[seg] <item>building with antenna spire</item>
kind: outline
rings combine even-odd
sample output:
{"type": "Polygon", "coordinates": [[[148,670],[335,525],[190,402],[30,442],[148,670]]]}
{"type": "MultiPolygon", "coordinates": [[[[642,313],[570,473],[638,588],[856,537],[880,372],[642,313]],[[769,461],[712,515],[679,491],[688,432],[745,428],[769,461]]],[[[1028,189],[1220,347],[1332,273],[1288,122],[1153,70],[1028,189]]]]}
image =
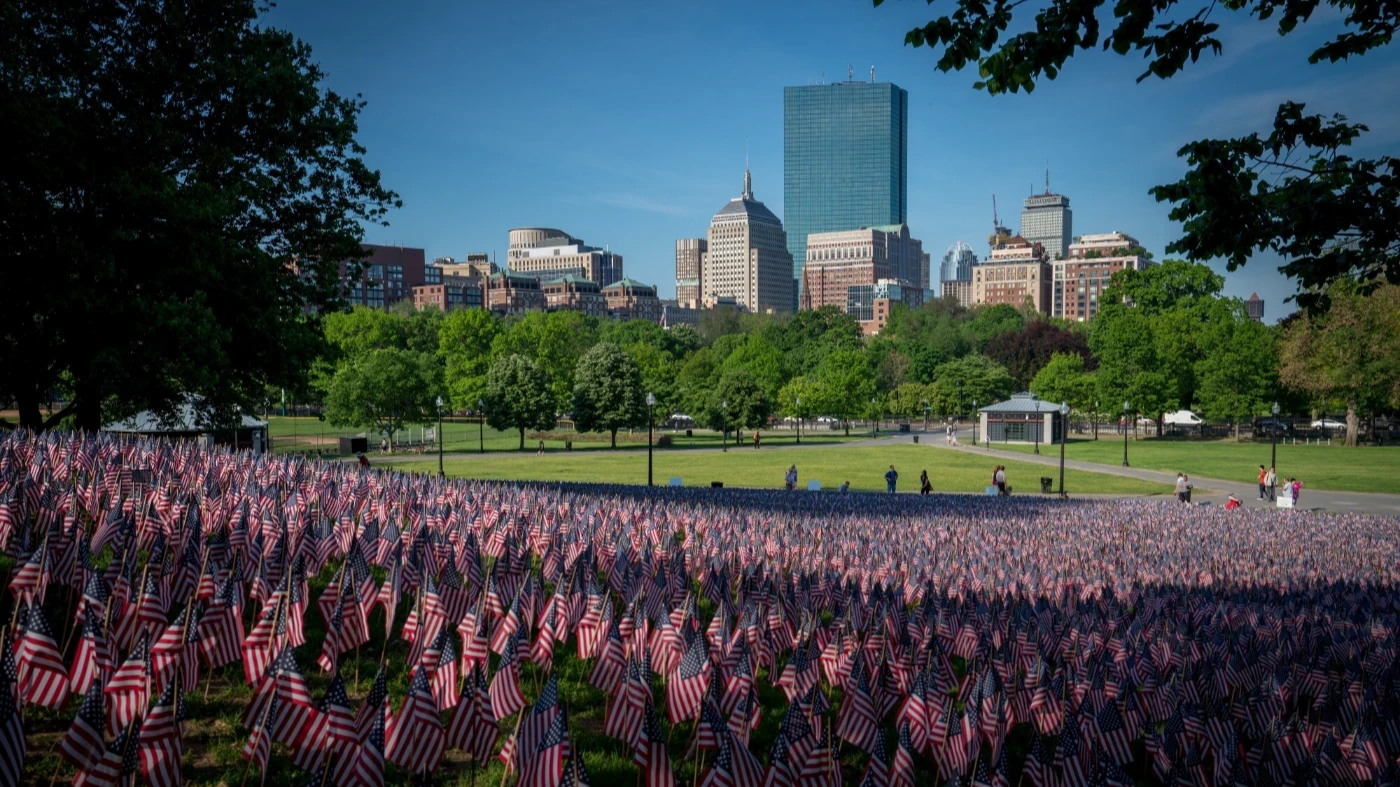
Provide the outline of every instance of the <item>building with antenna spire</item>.
{"type": "Polygon", "coordinates": [[[1021,220],[1021,237],[1033,244],[1039,243],[1048,259],[1052,261],[1063,257],[1073,237],[1072,228],[1072,214],[1069,197],[1053,193],[1050,189],[1049,170],[1047,166],[1044,194],[1033,194],[1025,200],[1021,220]]]}
{"type": "Polygon", "coordinates": [[[707,308],[723,302],[732,302],[749,311],[759,313],[784,313],[793,310],[792,258],[787,249],[787,238],[781,221],[765,205],[754,198],[751,174],[746,166],[741,196],[731,200],[712,218],[701,263],[700,282],[703,303],[707,308]]]}
{"type": "MultiPolygon", "coordinates": [[[[848,67],[848,78],[845,82],[784,88],[784,186],[783,199],[788,250],[793,260],[792,279],[801,281],[810,234],[836,232],[907,224],[907,168],[908,92],[892,83],[876,83],[872,66],[870,81],[854,80],[853,67],[848,67]]],[[[919,276],[908,277],[913,285],[919,285],[919,276]]]]}

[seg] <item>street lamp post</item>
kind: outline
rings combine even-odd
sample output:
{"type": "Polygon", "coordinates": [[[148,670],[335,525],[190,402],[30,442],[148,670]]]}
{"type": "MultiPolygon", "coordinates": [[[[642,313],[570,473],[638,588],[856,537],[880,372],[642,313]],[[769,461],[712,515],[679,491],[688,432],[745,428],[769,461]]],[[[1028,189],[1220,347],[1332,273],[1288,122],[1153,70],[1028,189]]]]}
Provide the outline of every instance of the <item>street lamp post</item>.
{"type": "Polygon", "coordinates": [[[727,452],[727,400],[723,400],[722,405],[722,452],[727,452]]]}
{"type": "Polygon", "coordinates": [[[1061,419],[1060,462],[1059,493],[1062,498],[1065,494],[1064,485],[1064,479],[1065,445],[1067,438],[1067,420],[1070,408],[1066,401],[1060,408],[1061,419]]]}
{"type": "Polygon", "coordinates": [[[802,420],[801,399],[802,398],[798,397],[795,400],[797,411],[797,433],[796,442],[799,446],[800,444],[802,420]]]}
{"type": "Polygon", "coordinates": [[[976,399],[972,400],[974,417],[973,418],[973,447],[975,447],[977,443],[977,431],[980,418],[977,414],[978,412],[978,403],[976,399]]]}
{"type": "Polygon", "coordinates": [[[1129,414],[1130,403],[1125,400],[1123,404],[1123,421],[1124,449],[1122,467],[1129,467],[1128,452],[1128,437],[1130,412],[1129,414]]]}
{"type": "Polygon", "coordinates": [[[438,420],[438,427],[436,437],[436,441],[438,446],[439,462],[439,476],[440,478],[445,476],[443,464],[443,436],[442,432],[443,422],[443,406],[444,402],[442,396],[437,396],[436,401],[438,420]]]}
{"type": "Polygon", "coordinates": [[[1034,429],[1034,454],[1039,456],[1039,439],[1044,420],[1040,414],[1040,402],[1038,399],[1035,404],[1036,414],[1036,425],[1034,429]]]}
{"type": "Polygon", "coordinates": [[[957,417],[959,422],[963,413],[962,409],[964,381],[959,380],[958,385],[958,412],[957,417]]]}
{"type": "Polygon", "coordinates": [[[479,423],[479,453],[484,453],[484,421],[485,417],[484,406],[484,401],[480,398],[477,403],[478,407],[479,423]]]}
{"type": "Polygon", "coordinates": [[[877,399],[873,396],[870,402],[872,415],[872,437],[878,436],[878,414],[876,410],[877,399]]]}
{"type": "Polygon", "coordinates": [[[922,403],[924,415],[923,431],[927,432],[930,407],[926,398],[922,403]]]}
{"type": "Polygon", "coordinates": [[[653,486],[653,410],[656,400],[653,393],[649,392],[646,397],[646,402],[648,410],[648,486],[653,486]]]}
{"type": "Polygon", "coordinates": [[[1098,440],[1097,427],[1097,412],[1099,408],[1099,402],[1096,400],[1094,404],[1094,411],[1092,415],[1093,425],[1093,432],[1094,440],[1098,440]]]}
{"type": "Polygon", "coordinates": [[[1270,468],[1276,467],[1276,457],[1277,431],[1279,427],[1279,420],[1280,406],[1276,400],[1272,405],[1271,411],[1273,416],[1273,422],[1270,429],[1271,433],[1271,459],[1270,468]]]}

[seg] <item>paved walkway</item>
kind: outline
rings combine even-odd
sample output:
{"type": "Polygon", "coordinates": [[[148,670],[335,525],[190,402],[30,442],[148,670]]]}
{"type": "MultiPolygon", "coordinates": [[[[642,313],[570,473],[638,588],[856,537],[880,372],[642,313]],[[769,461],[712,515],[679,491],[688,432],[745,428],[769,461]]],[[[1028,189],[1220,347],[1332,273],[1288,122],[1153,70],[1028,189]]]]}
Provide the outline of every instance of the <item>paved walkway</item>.
{"type": "MultiPolygon", "coordinates": [[[[1362,513],[1400,517],[1400,495],[1308,489],[1305,485],[1299,500],[1300,507],[1315,510],[1362,513]]],[[[1197,488],[1192,497],[1195,503],[1209,502],[1214,505],[1223,505],[1232,492],[1246,507],[1273,507],[1268,501],[1258,501],[1258,484],[1193,476],[1190,481],[1197,488]]],[[[1059,455],[1038,455],[966,445],[948,446],[940,434],[934,434],[926,441],[937,448],[991,457],[1000,460],[1036,463],[1059,469],[1059,455]]],[[[1065,460],[1065,468],[1122,476],[1175,485],[1176,473],[1072,460],[1065,460]]],[[[1031,483],[1013,482],[1013,486],[1028,489],[1038,487],[1037,479],[1030,479],[1031,483]]],[[[971,428],[959,432],[959,440],[971,439],[971,428]]],[[[1057,477],[1057,473],[1046,472],[1047,476],[1057,477]]]]}

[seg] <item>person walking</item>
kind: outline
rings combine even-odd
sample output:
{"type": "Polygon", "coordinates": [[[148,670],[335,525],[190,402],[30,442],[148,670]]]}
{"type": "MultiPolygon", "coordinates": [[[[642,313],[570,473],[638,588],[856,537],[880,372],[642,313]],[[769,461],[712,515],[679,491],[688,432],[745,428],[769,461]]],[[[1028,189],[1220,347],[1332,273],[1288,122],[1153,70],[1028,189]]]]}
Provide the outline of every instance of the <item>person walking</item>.
{"type": "Polygon", "coordinates": [[[1302,486],[1301,482],[1294,478],[1290,478],[1286,490],[1291,496],[1292,502],[1295,508],[1298,502],[1302,486]]]}
{"type": "Polygon", "coordinates": [[[887,493],[895,493],[898,474],[893,464],[891,464],[887,473],[885,473],[884,477],[887,483],[887,493]]]}
{"type": "Polygon", "coordinates": [[[931,484],[929,480],[927,470],[925,469],[921,471],[920,484],[920,495],[928,495],[931,491],[931,484]]]}
{"type": "Polygon", "coordinates": [[[795,464],[792,464],[785,474],[785,485],[789,492],[796,488],[798,475],[795,464]]]}
{"type": "Polygon", "coordinates": [[[843,481],[839,486],[838,490],[841,494],[845,494],[849,492],[850,486],[850,481],[843,481]]]}
{"type": "Polygon", "coordinates": [[[1175,491],[1179,502],[1184,504],[1189,503],[1190,485],[1184,473],[1179,472],[1175,484],[1175,491]]]}
{"type": "Polygon", "coordinates": [[[1276,493],[1277,489],[1277,476],[1275,468],[1271,466],[1266,473],[1265,482],[1269,502],[1276,502],[1277,497],[1276,493]]]}
{"type": "Polygon", "coordinates": [[[1260,463],[1258,477],[1258,500],[1265,500],[1267,489],[1267,480],[1268,472],[1263,464],[1260,463]]]}
{"type": "Polygon", "coordinates": [[[543,456],[545,447],[543,439],[539,439],[538,443],[537,456],[543,456]]]}
{"type": "Polygon", "coordinates": [[[367,468],[370,466],[370,462],[364,453],[360,452],[361,453],[357,453],[359,467],[363,468],[367,468]]]}
{"type": "Polygon", "coordinates": [[[993,484],[998,490],[998,496],[1009,496],[1009,491],[1007,487],[1005,467],[999,464],[994,471],[993,478],[993,484]]]}
{"type": "Polygon", "coordinates": [[[761,439],[760,432],[756,430],[754,433],[753,442],[754,448],[759,450],[760,446],[760,441],[761,439]]]}

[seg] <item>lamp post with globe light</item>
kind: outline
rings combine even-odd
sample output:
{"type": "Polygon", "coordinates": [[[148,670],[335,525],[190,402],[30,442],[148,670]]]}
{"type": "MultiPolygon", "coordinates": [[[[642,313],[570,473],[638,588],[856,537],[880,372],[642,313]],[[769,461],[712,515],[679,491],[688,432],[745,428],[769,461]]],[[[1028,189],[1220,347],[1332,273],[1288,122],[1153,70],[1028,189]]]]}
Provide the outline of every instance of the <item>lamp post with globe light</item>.
{"type": "Polygon", "coordinates": [[[479,453],[484,453],[484,423],[485,419],[484,402],[482,399],[478,399],[479,431],[479,453]]]}
{"type": "Polygon", "coordinates": [[[1271,459],[1270,468],[1276,468],[1276,457],[1277,433],[1279,426],[1279,422],[1280,406],[1276,400],[1272,405],[1271,410],[1273,421],[1270,428],[1271,434],[1271,459]]]}
{"type": "Polygon", "coordinates": [[[796,443],[800,445],[801,438],[802,416],[801,406],[802,402],[800,396],[795,398],[795,402],[797,413],[797,430],[796,443]]]}
{"type": "Polygon", "coordinates": [[[975,397],[972,401],[973,411],[973,447],[975,447],[978,439],[977,434],[978,426],[980,421],[980,417],[978,414],[978,403],[975,397]]]}
{"type": "Polygon", "coordinates": [[[1067,420],[1070,408],[1066,401],[1060,405],[1059,411],[1061,416],[1061,439],[1059,489],[1059,494],[1063,497],[1065,494],[1064,485],[1065,453],[1065,445],[1067,438],[1067,420]]]}
{"type": "Polygon", "coordinates": [[[656,400],[653,393],[649,392],[646,397],[648,425],[648,486],[653,486],[653,410],[656,400]]]}
{"type": "Polygon", "coordinates": [[[1037,422],[1034,431],[1034,454],[1039,456],[1039,439],[1043,425],[1043,420],[1040,415],[1040,402],[1038,399],[1035,404],[1036,418],[1037,422]]]}
{"type": "Polygon", "coordinates": [[[436,403],[438,419],[438,425],[436,437],[436,441],[438,445],[439,463],[439,476],[440,478],[445,476],[443,464],[443,437],[442,433],[443,419],[443,409],[444,399],[439,395],[436,399],[436,403]]]}
{"type": "Polygon", "coordinates": [[[1123,421],[1124,449],[1122,467],[1129,467],[1128,452],[1128,439],[1130,412],[1130,403],[1125,400],[1123,404],[1123,421]]]}

